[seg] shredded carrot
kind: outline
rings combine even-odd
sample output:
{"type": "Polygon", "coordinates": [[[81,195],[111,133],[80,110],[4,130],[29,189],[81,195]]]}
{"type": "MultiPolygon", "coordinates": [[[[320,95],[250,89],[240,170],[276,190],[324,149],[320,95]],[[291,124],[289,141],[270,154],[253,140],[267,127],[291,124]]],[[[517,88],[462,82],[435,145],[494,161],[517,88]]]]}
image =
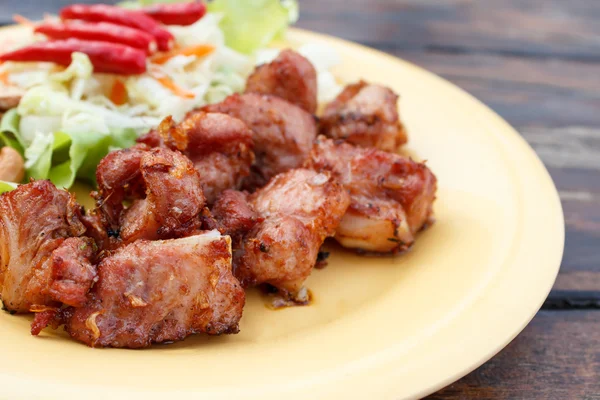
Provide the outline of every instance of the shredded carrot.
{"type": "Polygon", "coordinates": [[[7,86],[11,84],[10,83],[8,77],[8,72],[4,71],[2,72],[0,72],[0,82],[3,84],[7,86]]]}
{"type": "Polygon", "coordinates": [[[201,45],[183,48],[174,50],[169,52],[157,54],[151,58],[151,61],[156,64],[163,64],[172,58],[179,55],[190,56],[202,57],[207,55],[213,52],[215,48],[212,45],[204,44],[201,45]]]}
{"type": "Polygon", "coordinates": [[[127,95],[127,90],[124,83],[120,79],[116,79],[112,87],[110,95],[110,100],[116,105],[122,105],[126,103],[128,94],[127,95]]]}
{"type": "Polygon", "coordinates": [[[34,27],[35,25],[32,21],[25,17],[18,14],[14,14],[16,15],[13,15],[13,19],[16,23],[29,27],[34,27]]]}
{"type": "Polygon", "coordinates": [[[195,98],[195,94],[184,89],[178,86],[169,78],[165,76],[156,76],[155,79],[162,85],[176,95],[183,98],[195,98]]]}

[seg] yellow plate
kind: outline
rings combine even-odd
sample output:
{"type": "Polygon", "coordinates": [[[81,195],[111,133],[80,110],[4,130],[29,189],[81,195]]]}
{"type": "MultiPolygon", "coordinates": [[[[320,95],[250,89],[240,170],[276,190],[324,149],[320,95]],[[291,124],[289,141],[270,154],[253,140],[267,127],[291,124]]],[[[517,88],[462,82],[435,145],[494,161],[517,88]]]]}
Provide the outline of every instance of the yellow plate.
{"type": "Polygon", "coordinates": [[[373,50],[330,37],[293,29],[288,37],[292,45],[313,42],[327,44],[340,53],[344,63],[335,71],[342,80],[351,82],[362,78],[388,85],[401,94],[401,113],[410,133],[409,149],[426,160],[439,179],[439,194],[435,208],[437,223],[421,235],[411,252],[396,258],[361,257],[335,249],[325,270],[315,270],[307,283],[317,299],[312,306],[270,311],[258,293],[251,290],[238,335],[217,337],[195,336],[174,345],[156,346],[145,350],[91,349],[66,337],[65,333],[46,330],[37,338],[29,336],[30,317],[0,313],[0,398],[12,398],[160,399],[215,398],[297,399],[318,398],[412,398],[427,395],[472,371],[499,351],[525,327],[544,301],[557,275],[563,250],[564,224],[560,202],[551,178],[530,147],[507,123],[477,100],[446,81],[414,65],[373,50]]]}

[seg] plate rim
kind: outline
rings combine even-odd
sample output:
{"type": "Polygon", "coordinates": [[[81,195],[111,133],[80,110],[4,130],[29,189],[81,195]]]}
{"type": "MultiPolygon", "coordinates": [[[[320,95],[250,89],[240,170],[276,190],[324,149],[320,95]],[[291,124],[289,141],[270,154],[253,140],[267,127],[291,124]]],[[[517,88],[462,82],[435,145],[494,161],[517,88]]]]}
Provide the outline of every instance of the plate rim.
{"type": "Polygon", "coordinates": [[[297,28],[293,28],[289,30],[296,36],[305,36],[333,42],[341,45],[372,54],[390,61],[407,65],[416,70],[435,78],[444,85],[449,85],[473,102],[477,103],[480,108],[484,109],[496,120],[496,124],[503,126],[503,134],[515,142],[521,153],[528,154],[529,158],[542,170],[549,185],[551,186],[552,198],[547,199],[555,209],[553,225],[556,230],[555,240],[557,245],[554,252],[553,273],[544,288],[539,290],[539,298],[529,315],[523,319],[519,325],[514,328],[514,332],[491,348],[487,353],[481,356],[479,361],[473,363],[468,367],[447,376],[445,379],[440,379],[436,383],[418,390],[413,390],[406,398],[420,398],[434,393],[467,375],[491,359],[502,350],[519,335],[537,314],[553,287],[560,270],[564,253],[565,237],[565,225],[562,204],[555,184],[546,167],[536,152],[514,127],[509,123],[494,110],[476,97],[462,88],[437,74],[407,60],[361,44],[330,35],[297,28]]]}

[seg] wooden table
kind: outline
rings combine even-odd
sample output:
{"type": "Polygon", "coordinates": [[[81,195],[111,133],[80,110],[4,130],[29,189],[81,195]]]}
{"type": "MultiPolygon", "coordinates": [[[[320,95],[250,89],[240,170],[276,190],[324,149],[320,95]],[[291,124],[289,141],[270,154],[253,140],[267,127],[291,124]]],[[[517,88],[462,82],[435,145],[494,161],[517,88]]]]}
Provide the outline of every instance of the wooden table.
{"type": "MultiPolygon", "coordinates": [[[[505,398],[510,399],[600,399],[600,22],[600,0],[588,0],[301,0],[300,27],[337,36],[376,48],[413,62],[435,72],[475,95],[512,124],[534,148],[547,166],[559,190],[566,220],[566,248],[561,270],[553,290],[539,313],[526,329],[505,349],[487,363],[464,378],[429,397],[435,399],[505,398]]],[[[66,0],[21,0],[0,3],[0,24],[8,24],[15,11],[33,19],[71,2],[66,0]]]]}

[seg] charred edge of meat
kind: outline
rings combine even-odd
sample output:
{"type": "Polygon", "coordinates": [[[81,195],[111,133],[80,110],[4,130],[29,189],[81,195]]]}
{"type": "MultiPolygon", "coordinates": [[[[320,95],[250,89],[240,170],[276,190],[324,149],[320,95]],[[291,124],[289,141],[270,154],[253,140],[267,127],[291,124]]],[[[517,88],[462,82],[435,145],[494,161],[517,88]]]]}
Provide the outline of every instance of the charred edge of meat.
{"type": "Polygon", "coordinates": [[[319,251],[318,253],[316,262],[315,267],[317,269],[321,269],[325,268],[328,264],[327,258],[328,259],[330,255],[330,252],[323,251],[319,251]]]}

